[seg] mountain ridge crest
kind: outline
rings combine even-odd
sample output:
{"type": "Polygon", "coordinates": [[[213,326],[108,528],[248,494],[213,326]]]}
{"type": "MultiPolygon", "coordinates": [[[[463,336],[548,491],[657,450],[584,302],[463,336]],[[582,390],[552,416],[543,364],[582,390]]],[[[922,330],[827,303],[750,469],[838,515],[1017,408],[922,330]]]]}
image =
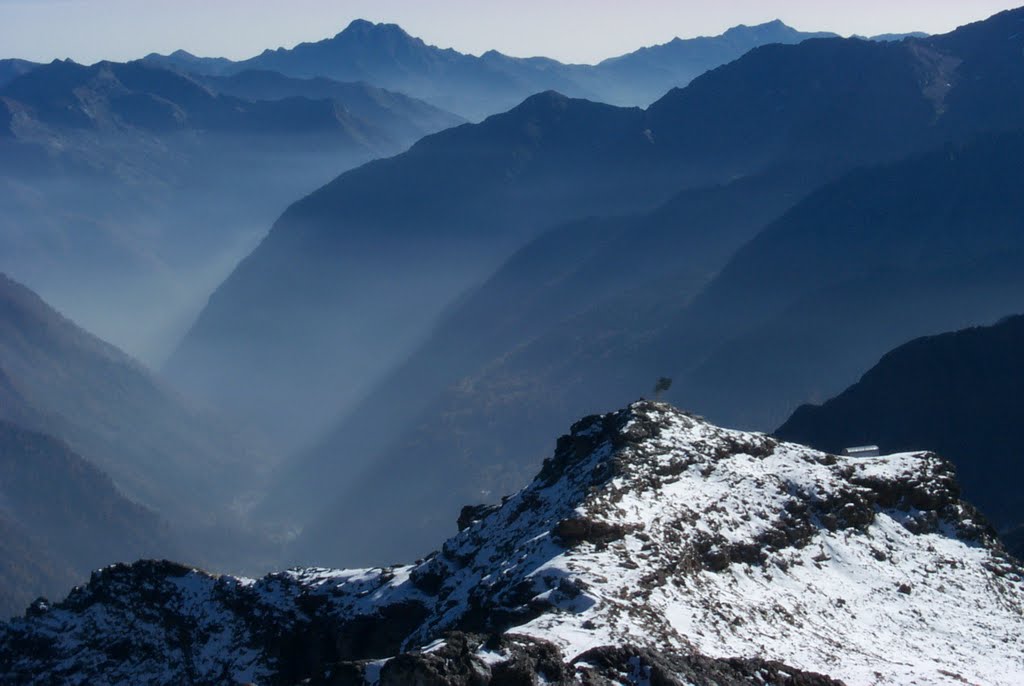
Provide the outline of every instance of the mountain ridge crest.
{"type": "Polygon", "coordinates": [[[960,677],[998,685],[1019,666],[1024,588],[1020,564],[1008,556],[973,507],[960,501],[951,463],[927,452],[862,459],[838,457],[757,434],[722,429],[665,404],[641,400],[618,412],[588,417],[575,423],[528,487],[497,505],[464,509],[459,532],[434,553],[416,564],[357,570],[294,569],[258,580],[212,576],[172,562],[142,562],[103,569],[62,603],[39,602],[21,619],[0,627],[0,663],[10,675],[54,676],[57,663],[88,678],[90,664],[106,664],[108,678],[170,683],[186,670],[202,684],[219,674],[242,680],[317,678],[341,671],[372,680],[372,670],[422,669],[433,652],[462,654],[467,667],[488,675],[524,654],[508,642],[525,642],[548,654],[549,669],[577,682],[591,657],[621,648],[635,655],[647,650],[726,663],[735,658],[771,660],[808,673],[808,683],[863,682],[957,684],[960,677]],[[934,626],[949,626],[960,644],[924,640],[934,626]],[[313,643],[326,649],[315,660],[298,646],[313,643]],[[174,640],[164,633],[174,626],[188,627],[174,640]],[[134,656],[112,664],[110,650],[134,656]],[[48,646],[38,655],[24,646],[48,646]]]}

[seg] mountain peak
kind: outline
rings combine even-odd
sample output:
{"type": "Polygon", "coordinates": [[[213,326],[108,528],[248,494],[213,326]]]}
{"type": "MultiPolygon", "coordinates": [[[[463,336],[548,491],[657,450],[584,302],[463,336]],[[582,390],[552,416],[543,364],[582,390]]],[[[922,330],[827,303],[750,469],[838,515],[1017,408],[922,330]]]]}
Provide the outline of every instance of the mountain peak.
{"type": "Polygon", "coordinates": [[[523,101],[523,105],[532,104],[549,104],[564,103],[572,99],[556,90],[550,89],[530,96],[523,101]]]}
{"type": "Polygon", "coordinates": [[[523,117],[542,116],[564,112],[570,105],[575,100],[555,90],[548,90],[531,95],[511,109],[503,113],[492,115],[491,120],[513,120],[523,117]]]}
{"type": "Polygon", "coordinates": [[[723,36],[733,38],[739,36],[755,36],[762,39],[769,39],[776,36],[781,37],[789,37],[801,34],[798,30],[786,24],[780,19],[776,19],[771,21],[760,24],[752,25],[741,24],[730,28],[724,32],[723,36]]]}
{"type": "Polygon", "coordinates": [[[388,35],[406,37],[410,37],[408,33],[398,25],[393,23],[375,23],[361,18],[354,20],[342,31],[334,37],[339,38],[354,36],[388,35]]]}
{"type": "Polygon", "coordinates": [[[525,655],[547,654],[546,673],[572,676],[618,651],[680,675],[701,659],[718,670],[736,657],[770,659],[810,672],[802,683],[833,684],[824,674],[853,683],[900,684],[927,677],[930,683],[1010,684],[1006,675],[1018,673],[1024,599],[1020,565],[1007,556],[974,509],[960,500],[951,464],[928,452],[870,458],[838,457],[757,434],[723,429],[662,403],[641,400],[618,412],[584,418],[575,424],[529,486],[497,505],[464,508],[459,533],[418,564],[367,570],[296,569],[257,581],[209,575],[168,563],[146,563],[104,571],[62,603],[41,606],[0,630],[0,664],[15,665],[9,676],[56,674],[53,670],[114,664],[120,678],[144,682],[155,674],[230,675],[236,680],[259,681],[275,674],[290,683],[317,675],[293,648],[320,632],[334,637],[323,660],[367,676],[364,660],[388,658],[380,683],[393,683],[384,674],[413,668],[435,650],[462,656],[468,668],[489,676],[525,655]],[[934,641],[936,626],[956,627],[955,640],[934,641]],[[48,645],[40,654],[25,654],[30,645],[48,645]],[[232,651],[213,649],[230,640],[232,651]]]}

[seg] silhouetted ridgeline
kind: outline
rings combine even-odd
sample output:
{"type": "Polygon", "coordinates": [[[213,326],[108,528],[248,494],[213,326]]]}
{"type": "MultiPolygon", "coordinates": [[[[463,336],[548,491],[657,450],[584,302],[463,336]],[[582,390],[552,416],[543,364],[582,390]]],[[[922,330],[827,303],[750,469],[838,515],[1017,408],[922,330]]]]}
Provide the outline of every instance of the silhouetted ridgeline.
{"type": "MultiPolygon", "coordinates": [[[[355,469],[367,470],[328,513],[306,525],[302,549],[354,554],[358,545],[337,533],[337,522],[379,506],[381,532],[408,494],[378,477],[404,469],[448,492],[496,491],[522,481],[524,465],[543,451],[541,432],[583,408],[595,410],[634,396],[662,374],[677,379],[670,396],[712,417],[767,430],[799,403],[839,391],[884,351],[914,336],[984,321],[1019,309],[1016,235],[1019,135],[990,138],[986,132],[1024,123],[1024,110],[1001,94],[1002,82],[1024,73],[1015,36],[1020,12],[1010,12],[945,36],[885,44],[835,38],[761,47],[667,95],[645,111],[612,109],[544,94],[477,126],[464,126],[424,140],[407,154],[344,175],[285,214],[268,238],[217,293],[168,368],[177,377],[271,423],[295,416],[309,427],[336,425],[331,437],[303,456],[268,502],[270,511],[301,513],[336,497],[298,499],[283,493],[324,492],[321,467],[348,480],[355,469]],[[498,287],[489,302],[467,291],[512,253],[562,219],[623,214],[639,208],[635,218],[577,223],[579,249],[568,238],[553,266],[518,256],[508,263],[508,280],[511,305],[498,287]],[[411,380],[395,413],[370,407],[398,377],[411,380]],[[578,260],[595,276],[564,281],[578,260]],[[724,231],[706,242],[701,229],[721,221],[724,231]],[[670,209],[651,211],[685,188],[670,209]],[[384,374],[403,360],[410,365],[391,378],[384,374]],[[628,250],[633,236],[653,250],[628,250]],[[507,342],[480,332],[510,331],[507,342]],[[598,265],[615,276],[603,282],[598,265]],[[830,185],[808,197],[815,183],[830,185]]],[[[445,526],[448,503],[422,519],[436,531],[445,526]]],[[[424,512],[435,506],[425,487],[418,492],[424,512]]],[[[360,540],[399,543],[396,538],[360,535],[360,540]]],[[[428,535],[409,531],[408,547],[428,535]]]]}
{"type": "Polygon", "coordinates": [[[1024,477],[1024,449],[1020,431],[1024,423],[1024,410],[1019,397],[1024,384],[1024,316],[1015,316],[989,327],[975,328],[918,339],[889,352],[855,384],[821,406],[803,405],[776,431],[776,435],[836,453],[851,445],[878,444],[887,452],[931,449],[954,461],[965,493],[1000,528],[1011,533],[1007,542],[1020,556],[1023,552],[1019,531],[1024,524],[1024,503],[1017,488],[1024,477]]]}
{"type": "Polygon", "coordinates": [[[71,587],[85,581],[93,570],[123,560],[134,560],[142,557],[180,555],[183,549],[174,541],[168,526],[151,511],[127,500],[115,488],[109,477],[75,453],[63,442],[0,420],[0,598],[0,622],[23,611],[39,594],[59,598],[71,587]]]}
{"type": "Polygon", "coordinates": [[[214,288],[254,245],[285,206],[345,170],[376,157],[397,153],[421,136],[461,121],[424,103],[364,86],[325,88],[329,92],[252,101],[219,94],[194,78],[139,62],[124,64],[104,62],[89,66],[59,61],[36,67],[0,87],[0,265],[88,327],[153,363],[162,362],[214,288]]]}
{"type": "Polygon", "coordinates": [[[0,627],[0,680],[39,685],[67,679],[116,683],[352,683],[464,685],[530,684],[540,679],[567,685],[639,682],[734,686],[756,683],[820,686],[867,683],[890,686],[926,681],[937,686],[971,683],[1016,686],[1024,615],[1024,569],[1008,556],[972,505],[960,499],[950,463],[931,452],[866,459],[833,456],[766,436],[724,429],[662,403],[641,401],[615,412],[582,418],[573,425],[525,488],[492,506],[464,508],[458,527],[435,551],[411,564],[356,570],[297,568],[252,579],[213,575],[168,561],[146,561],[102,569],[60,602],[34,604],[22,617],[0,627]]]}
{"type": "Polygon", "coordinates": [[[251,59],[235,62],[218,58],[201,58],[182,51],[167,56],[152,54],[145,61],[189,72],[218,76],[233,75],[246,70],[271,71],[298,78],[324,77],[343,82],[363,82],[423,99],[475,121],[506,110],[533,94],[551,89],[572,96],[625,106],[648,105],[673,87],[684,86],[705,71],[736,59],[754,47],[771,43],[791,43],[832,34],[799,32],[778,21],[756,26],[738,26],[719,36],[672,41],[607,60],[595,66],[563,64],[549,58],[514,58],[491,50],[478,57],[432,46],[393,24],[376,24],[358,19],[334,37],[285,49],[267,50],[251,59]]]}
{"type": "Polygon", "coordinates": [[[159,511],[181,525],[210,525],[229,510],[231,497],[259,470],[260,458],[234,442],[230,429],[196,410],[133,359],[64,318],[26,288],[0,274],[0,399],[0,418],[64,440],[74,450],[110,474],[124,494],[159,511]]]}
{"type": "Polygon", "coordinates": [[[931,68],[913,45],[833,39],[763,47],[672,92],[645,111],[609,107],[547,93],[534,96],[507,113],[426,138],[403,155],[350,171],[286,211],[267,238],[218,289],[166,369],[188,387],[270,424],[285,423],[310,436],[366,392],[385,371],[406,357],[446,308],[468,288],[480,282],[517,249],[552,225],[586,216],[611,215],[654,208],[685,188],[697,188],[783,168],[787,174],[827,179],[858,164],[893,159],[963,132],[947,130],[935,101],[921,89],[921,71],[931,68]]]}

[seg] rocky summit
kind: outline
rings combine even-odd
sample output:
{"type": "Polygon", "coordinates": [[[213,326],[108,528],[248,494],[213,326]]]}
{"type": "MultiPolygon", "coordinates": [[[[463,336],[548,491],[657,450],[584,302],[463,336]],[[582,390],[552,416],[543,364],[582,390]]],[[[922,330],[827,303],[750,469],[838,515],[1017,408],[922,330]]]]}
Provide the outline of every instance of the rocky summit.
{"type": "Polygon", "coordinates": [[[459,518],[460,531],[429,557],[412,565],[360,570],[295,569],[258,580],[212,575],[172,563],[151,561],[103,568],[61,602],[36,601],[22,617],[0,627],[0,682],[35,684],[299,684],[691,684],[696,685],[1019,684],[1024,673],[1024,572],[973,507],[961,500],[952,464],[933,453],[913,453],[867,458],[840,457],[755,434],[723,429],[664,404],[642,401],[617,412],[576,422],[529,486],[495,506],[467,507],[459,518]]]}

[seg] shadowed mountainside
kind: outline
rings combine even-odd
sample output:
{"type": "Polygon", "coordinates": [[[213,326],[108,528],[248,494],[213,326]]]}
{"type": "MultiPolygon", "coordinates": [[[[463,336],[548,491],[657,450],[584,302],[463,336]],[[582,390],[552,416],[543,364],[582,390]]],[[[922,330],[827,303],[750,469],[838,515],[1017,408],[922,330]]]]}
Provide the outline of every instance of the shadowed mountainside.
{"type": "MultiPolygon", "coordinates": [[[[972,144],[849,175],[801,201],[736,254],[704,289],[691,271],[675,272],[599,301],[533,337],[517,338],[471,370],[459,365],[443,393],[428,394],[401,432],[385,431],[387,412],[363,408],[296,467],[307,468],[305,485],[328,464],[343,471],[359,457],[361,429],[377,426],[371,446],[372,463],[302,535],[295,559],[307,559],[333,549],[337,559],[378,559],[386,531],[389,558],[444,527],[440,504],[522,483],[523,471],[542,447],[533,436],[567,413],[642,392],[661,374],[677,379],[669,394],[716,418],[723,416],[763,422],[818,393],[837,392],[887,349],[917,335],[991,320],[1024,307],[1019,195],[1012,190],[1023,181],[1017,160],[1024,151],[1024,135],[988,137],[972,144]],[[372,510],[382,537],[340,534],[335,523],[372,510]],[[422,515],[417,528],[399,524],[395,513],[413,502],[422,515]],[[409,480],[397,486],[384,475],[404,473],[409,480]]],[[[508,314],[499,308],[496,315],[473,320],[480,331],[508,314]]],[[[444,357],[427,357],[420,370],[444,363],[444,357]]],[[[536,296],[557,302],[557,286],[536,296]]]]}
{"type": "MultiPolygon", "coordinates": [[[[902,340],[851,341],[820,380],[818,358],[806,356],[807,367],[769,384],[725,370],[722,385],[737,384],[739,395],[700,382],[699,368],[720,349],[778,314],[775,308],[832,284],[830,273],[865,276],[878,267],[869,249],[844,255],[844,231],[854,236],[865,219],[848,202],[899,203],[899,193],[873,195],[877,185],[907,172],[914,179],[895,186],[902,194],[937,180],[952,184],[976,162],[996,176],[1013,155],[987,157],[984,143],[941,165],[944,150],[904,168],[853,174],[816,201],[807,200],[755,240],[776,241],[776,226],[800,222],[800,230],[837,238],[816,269],[799,267],[815,257],[796,249],[777,260],[760,260],[750,247],[703,290],[735,248],[813,187],[857,167],[959,143],[982,131],[1024,121],[1024,106],[1011,110],[988,73],[1007,79],[1022,70],[1012,44],[993,37],[1011,35],[1020,13],[1006,13],[948,36],[886,44],[836,39],[762,47],[668,95],[646,111],[601,108],[605,136],[597,137],[590,105],[547,94],[480,125],[467,125],[424,140],[405,155],[345,175],[287,212],[264,243],[219,290],[168,368],[178,378],[196,377],[227,403],[277,422],[287,412],[313,427],[330,425],[332,409],[341,417],[329,439],[300,454],[294,471],[268,499],[269,510],[286,511],[292,496],[325,472],[346,479],[367,468],[328,516],[309,527],[303,550],[356,550],[323,538],[343,512],[379,507],[382,532],[391,495],[376,474],[405,468],[420,476],[409,483],[443,482],[448,490],[496,490],[521,481],[523,466],[537,451],[523,427],[563,421],[566,414],[641,393],[661,374],[684,380],[672,391],[715,418],[727,415],[757,427],[805,400],[807,381],[845,385],[843,373],[902,340]],[[651,180],[694,190],[738,178],[714,211],[734,224],[711,254],[677,227],[713,226],[715,213],[702,218],[697,194],[666,218],[651,251],[622,249],[644,218],[614,219],[631,207],[658,205],[651,180]],[[574,214],[613,217],[575,225],[577,238],[563,244],[571,254],[536,272],[527,260],[505,299],[473,302],[473,290],[492,268],[480,257],[482,246],[491,261],[574,214]],[[620,230],[622,238],[611,251],[595,251],[621,281],[591,301],[575,296],[572,279],[563,293],[558,269],[568,270],[620,230]],[[773,211],[759,214],[755,179],[796,179],[773,211]],[[388,399],[385,383],[412,379],[389,424],[387,408],[367,411],[357,398],[388,399]],[[449,314],[457,331],[455,343],[421,356],[417,350],[445,337],[449,314]],[[754,290],[750,297],[715,299],[735,277],[754,290]],[[530,189],[549,187],[558,179],[552,206],[546,207],[530,189]],[[414,367],[403,378],[384,375],[408,359],[414,367]],[[650,278],[644,255],[660,253],[650,278]],[[503,323],[532,321],[539,314],[536,329],[503,323]],[[565,192],[601,190],[600,199],[565,192]],[[920,176],[927,164],[946,177],[920,176]],[[509,331],[508,342],[481,332],[509,331]],[[393,443],[380,453],[380,436],[393,443]]],[[[953,261],[934,267],[952,294],[967,294],[946,319],[906,318],[893,334],[908,337],[926,332],[914,326],[956,326],[973,306],[970,289],[987,277],[988,310],[1005,312],[1014,294],[1012,273],[953,261]]],[[[946,221],[939,210],[892,237],[911,252],[933,221],[946,221]]],[[[1003,244],[996,220],[970,248],[982,262],[1003,244]]],[[[756,357],[737,358],[736,369],[785,356],[788,347],[766,339],[756,357]]],[[[968,184],[962,194],[965,212],[985,191],[968,184]]],[[[906,298],[884,311],[897,318],[912,296],[906,298]]],[[[952,223],[947,232],[962,239],[962,224],[952,223]]],[[[837,313],[824,296],[820,312],[837,313]]],[[[957,199],[944,184],[943,203],[957,199]]],[[[444,527],[440,515],[423,519],[444,527]]]]}
{"type": "Polygon", "coordinates": [[[590,99],[622,106],[646,106],[672,88],[683,86],[707,70],[732,61],[755,47],[772,43],[792,43],[833,34],[799,32],[778,21],[756,26],[738,26],[719,36],[676,40],[610,59],[595,65],[568,65],[545,57],[515,58],[491,50],[478,57],[429,45],[393,24],[376,24],[358,19],[334,37],[289,48],[270,49],[251,59],[233,62],[219,58],[201,58],[182,51],[167,56],[152,54],[144,59],[151,63],[195,73],[222,76],[248,70],[272,71],[298,78],[324,77],[345,82],[361,81],[419,98],[475,121],[508,109],[535,93],[554,89],[569,96],[590,99]]]}
{"type": "Polygon", "coordinates": [[[740,60],[698,78],[686,89],[672,91],[645,111],[604,106],[545,93],[478,125],[465,125],[424,139],[405,154],[349,172],[287,210],[264,241],[219,288],[165,369],[187,388],[266,423],[285,423],[308,440],[414,349],[447,306],[484,279],[510,254],[553,225],[587,216],[607,216],[654,208],[682,189],[704,187],[780,168],[827,179],[857,164],[893,158],[933,144],[948,134],[932,100],[922,89],[922,74],[937,78],[919,46],[836,39],[758,48],[740,60]]]}
{"type": "Polygon", "coordinates": [[[152,512],[127,500],[118,492],[109,478],[74,452],[63,442],[0,420],[0,588],[0,617],[5,618],[21,612],[39,595],[54,596],[86,580],[93,570],[116,562],[157,555],[179,555],[181,549],[172,539],[168,527],[152,512]]]}
{"type": "Polygon", "coordinates": [[[249,453],[230,436],[230,431],[193,408],[131,358],[83,330],[53,310],[34,293],[4,276],[0,276],[0,396],[5,401],[0,407],[0,418],[65,440],[73,450],[106,471],[127,496],[156,509],[182,526],[208,525],[227,515],[232,504],[230,498],[245,488],[245,479],[256,478],[261,456],[249,453]]]}
{"type": "Polygon", "coordinates": [[[409,96],[375,87],[363,82],[341,82],[322,77],[300,79],[288,77],[276,72],[251,70],[227,76],[204,76],[195,78],[218,93],[255,101],[282,100],[293,98],[304,98],[312,100],[330,100],[341,104],[345,110],[361,120],[388,132],[389,136],[402,144],[410,144],[427,135],[465,122],[460,117],[409,96]]]}
{"type": "Polygon", "coordinates": [[[35,63],[19,59],[0,59],[0,87],[14,79],[30,71],[40,65],[35,63]]]}
{"type": "MultiPolygon", "coordinates": [[[[775,433],[780,437],[837,453],[853,445],[878,444],[887,452],[926,448],[940,452],[955,462],[965,495],[975,502],[991,521],[1010,533],[1024,525],[1024,508],[1014,485],[1024,479],[1024,451],[1019,432],[1024,423],[1024,409],[1019,401],[1020,388],[1024,388],[1024,360],[1020,355],[1024,341],[1024,316],[1014,316],[989,327],[975,328],[914,340],[889,352],[858,381],[822,406],[802,405],[775,433]]],[[[1019,556],[1024,551],[1012,534],[1008,540],[1019,556]]]]}
{"type": "MultiPolygon", "coordinates": [[[[500,359],[545,338],[553,331],[595,310],[609,313],[605,321],[590,321],[589,337],[600,339],[629,327],[638,339],[656,321],[682,309],[735,250],[819,182],[818,176],[778,170],[725,185],[682,192],[657,210],[643,215],[577,221],[549,230],[515,254],[481,286],[471,290],[445,314],[427,339],[315,446],[282,465],[264,509],[286,517],[315,512],[334,499],[323,486],[340,482],[366,468],[380,477],[382,471],[371,468],[373,461],[391,450],[402,435],[393,428],[415,425],[432,404],[439,403],[453,380],[471,376],[500,359]],[[631,293],[642,289],[649,297],[640,303],[631,293]],[[323,498],[309,498],[310,493],[321,493],[323,498]],[[343,445],[345,458],[338,459],[343,445]]],[[[378,492],[372,497],[397,501],[439,497],[452,505],[479,496],[479,490],[513,490],[529,474],[530,462],[518,466],[508,465],[494,480],[462,490],[463,483],[441,495],[421,485],[433,477],[411,465],[401,467],[421,474],[419,479],[388,486],[386,495],[378,492]]],[[[552,361],[568,357],[580,348],[561,338],[546,350],[552,361]]],[[[476,441],[457,450],[470,462],[464,468],[473,472],[473,454],[476,441]]],[[[420,536],[415,527],[406,527],[390,541],[420,536]]],[[[357,550],[361,544],[350,540],[349,550],[357,550]]],[[[443,479],[447,469],[436,472],[443,479]]]]}

